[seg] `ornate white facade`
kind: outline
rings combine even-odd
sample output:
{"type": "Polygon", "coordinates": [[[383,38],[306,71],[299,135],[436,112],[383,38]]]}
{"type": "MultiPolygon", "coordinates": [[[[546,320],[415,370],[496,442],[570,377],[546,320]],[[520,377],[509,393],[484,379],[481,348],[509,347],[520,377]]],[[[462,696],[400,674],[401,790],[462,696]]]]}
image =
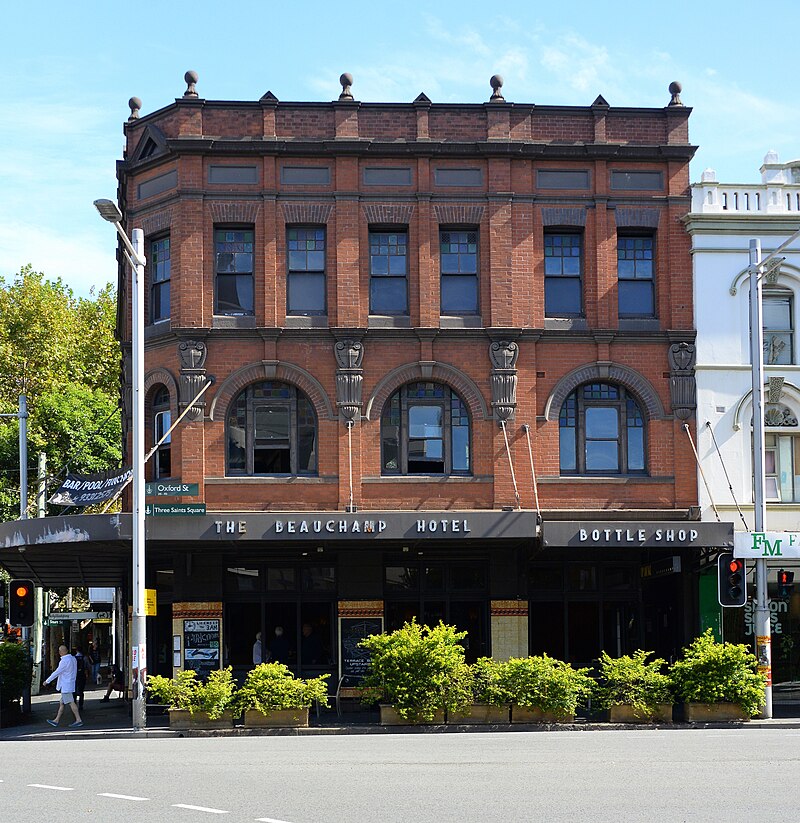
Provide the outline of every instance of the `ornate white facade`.
{"type": "MultiPolygon", "coordinates": [[[[695,325],[697,330],[697,444],[702,470],[698,485],[703,520],[714,520],[713,501],[722,520],[734,521],[736,530],[745,529],[736,507],[737,501],[749,529],[753,529],[752,423],[748,268],[750,240],[759,239],[764,258],[784,243],[800,226],[800,160],[781,164],[773,151],[765,156],[760,184],[737,185],[717,182],[714,170],[705,170],[699,183],[692,185],[692,211],[683,219],[692,238],[695,325]]],[[[766,404],[768,526],[769,530],[800,530],[800,330],[800,241],[793,241],[764,280],[764,348],[766,404]]]]}

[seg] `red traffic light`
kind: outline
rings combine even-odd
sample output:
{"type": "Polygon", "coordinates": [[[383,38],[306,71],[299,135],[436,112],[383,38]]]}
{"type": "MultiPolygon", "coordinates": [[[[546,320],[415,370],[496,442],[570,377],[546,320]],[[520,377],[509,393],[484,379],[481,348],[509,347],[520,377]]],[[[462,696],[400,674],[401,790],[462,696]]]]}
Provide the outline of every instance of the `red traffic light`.
{"type": "Polygon", "coordinates": [[[14,590],[15,596],[23,598],[29,595],[30,589],[25,585],[17,585],[14,590]]]}
{"type": "Polygon", "coordinates": [[[742,560],[734,559],[729,562],[728,566],[731,573],[740,572],[742,568],[742,560]]]}

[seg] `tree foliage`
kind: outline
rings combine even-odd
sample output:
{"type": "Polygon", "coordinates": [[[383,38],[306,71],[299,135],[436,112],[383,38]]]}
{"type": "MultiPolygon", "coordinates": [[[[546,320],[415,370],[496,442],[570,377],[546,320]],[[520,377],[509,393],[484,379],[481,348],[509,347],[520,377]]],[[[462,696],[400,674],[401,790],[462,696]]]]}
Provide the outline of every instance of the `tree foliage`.
{"type": "MultiPolygon", "coordinates": [[[[87,297],[77,297],[61,279],[50,280],[27,265],[9,281],[0,276],[0,413],[15,413],[20,393],[26,395],[28,410],[28,435],[29,499],[33,499],[36,457],[39,452],[47,453],[49,473],[58,473],[67,466],[74,472],[101,471],[118,466],[121,456],[121,432],[118,408],[120,361],[120,346],[115,338],[116,300],[113,287],[109,284],[87,297]]],[[[18,421],[14,418],[0,418],[0,516],[5,521],[19,516],[19,468],[18,421]]]]}

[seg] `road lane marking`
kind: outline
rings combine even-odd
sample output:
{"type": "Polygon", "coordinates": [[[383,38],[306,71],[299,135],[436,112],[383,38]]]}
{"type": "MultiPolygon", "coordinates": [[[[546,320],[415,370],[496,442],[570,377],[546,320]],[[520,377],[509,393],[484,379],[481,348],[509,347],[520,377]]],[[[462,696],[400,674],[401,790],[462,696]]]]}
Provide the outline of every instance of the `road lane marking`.
{"type": "Polygon", "coordinates": [[[61,791],[71,791],[75,789],[71,787],[58,786],[43,784],[26,784],[30,787],[40,788],[61,791]]]}
{"type": "Polygon", "coordinates": [[[287,821],[283,821],[271,818],[257,818],[255,823],[287,823],[287,821]]]}
{"type": "Polygon", "coordinates": [[[145,801],[149,800],[148,798],[111,793],[98,793],[98,796],[120,799],[135,801],[145,801]]]}
{"type": "Polygon", "coordinates": [[[172,807],[204,812],[208,813],[219,814],[226,814],[230,811],[192,805],[186,804],[172,804],[172,807]]]}

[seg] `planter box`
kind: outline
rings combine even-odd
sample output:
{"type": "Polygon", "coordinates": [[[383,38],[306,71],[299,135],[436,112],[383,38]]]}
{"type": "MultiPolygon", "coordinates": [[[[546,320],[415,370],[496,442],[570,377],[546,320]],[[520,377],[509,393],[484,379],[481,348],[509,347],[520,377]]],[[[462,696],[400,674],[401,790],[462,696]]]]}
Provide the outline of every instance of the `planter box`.
{"type": "Polygon", "coordinates": [[[730,703],[686,703],[683,707],[684,721],[689,722],[733,722],[750,721],[750,716],[745,714],[738,704],[730,703]]]}
{"type": "Polygon", "coordinates": [[[211,719],[206,712],[196,711],[191,714],[188,710],[170,709],[169,712],[170,728],[177,729],[208,729],[233,728],[233,712],[227,709],[219,719],[211,719]]]}
{"type": "Polygon", "coordinates": [[[454,724],[483,725],[486,724],[509,724],[509,706],[500,706],[485,704],[473,704],[460,712],[448,712],[447,717],[447,724],[454,724]]]}
{"type": "Polygon", "coordinates": [[[268,714],[264,714],[257,710],[245,710],[244,715],[244,726],[252,728],[301,727],[309,727],[309,708],[304,708],[274,710],[268,714]]]}
{"type": "Polygon", "coordinates": [[[441,725],[445,723],[444,710],[439,710],[433,720],[429,721],[414,721],[403,719],[391,705],[380,704],[380,719],[381,725],[424,725],[428,724],[435,725],[441,725]]]}
{"type": "Polygon", "coordinates": [[[538,707],[529,708],[520,706],[513,704],[511,708],[511,723],[568,723],[574,721],[574,715],[559,715],[544,712],[538,707]]]}
{"type": "Polygon", "coordinates": [[[671,723],[673,719],[673,708],[672,704],[658,704],[655,708],[655,713],[651,716],[647,716],[637,715],[631,705],[627,704],[618,704],[610,707],[608,711],[608,720],[612,723],[646,723],[650,722],[661,723],[671,723]]]}

